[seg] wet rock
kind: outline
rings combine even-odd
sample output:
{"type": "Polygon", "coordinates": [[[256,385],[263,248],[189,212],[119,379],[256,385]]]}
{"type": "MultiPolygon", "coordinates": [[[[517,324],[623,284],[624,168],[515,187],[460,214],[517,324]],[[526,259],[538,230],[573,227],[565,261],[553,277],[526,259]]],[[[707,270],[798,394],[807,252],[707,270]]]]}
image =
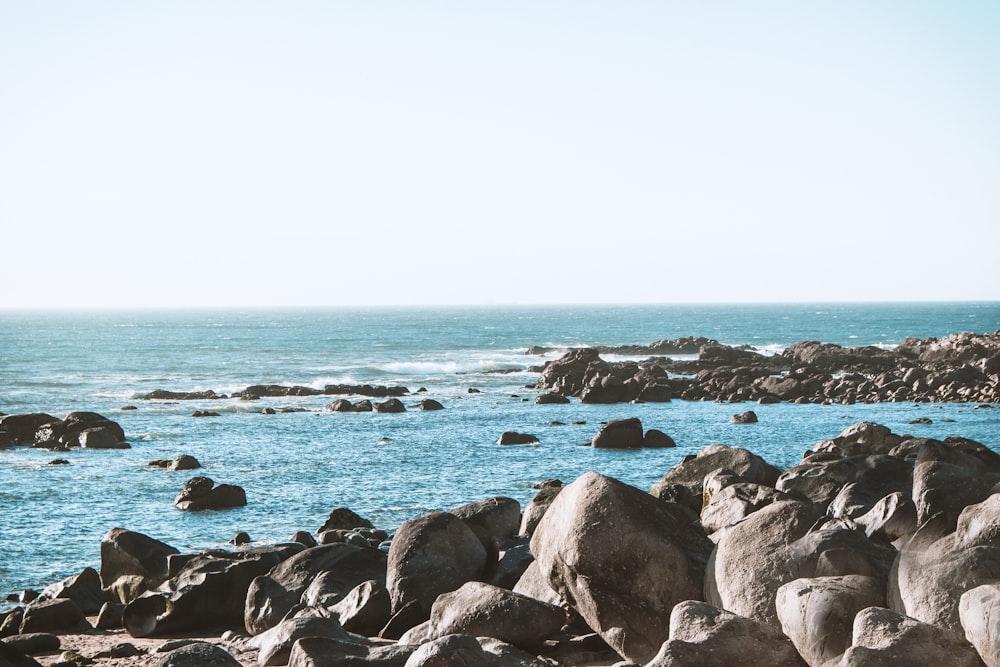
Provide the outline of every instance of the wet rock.
{"type": "Polygon", "coordinates": [[[502,433],[497,442],[500,445],[525,445],[538,444],[539,440],[536,435],[515,432],[513,431],[507,431],[502,433]]]}
{"type": "Polygon", "coordinates": [[[740,413],[733,415],[730,419],[731,423],[744,424],[758,423],[758,418],[755,412],[751,411],[740,413]]]}
{"type": "Polygon", "coordinates": [[[238,486],[226,484],[216,486],[213,480],[207,477],[201,476],[190,479],[174,501],[174,506],[183,511],[197,511],[222,509],[245,506],[247,502],[245,490],[238,486]]]}
{"type": "Polygon", "coordinates": [[[637,449],[642,447],[644,443],[643,427],[639,418],[632,418],[612,420],[602,427],[592,440],[591,445],[596,448],[625,449],[637,449]]]}

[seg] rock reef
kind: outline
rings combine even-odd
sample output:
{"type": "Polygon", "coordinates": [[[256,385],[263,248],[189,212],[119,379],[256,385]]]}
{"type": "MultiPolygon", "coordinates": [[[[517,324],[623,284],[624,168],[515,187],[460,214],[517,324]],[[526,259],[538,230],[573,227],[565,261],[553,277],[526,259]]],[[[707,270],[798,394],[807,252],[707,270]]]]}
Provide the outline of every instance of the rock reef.
{"type": "MultiPolygon", "coordinates": [[[[743,347],[732,347],[698,338],[697,360],[679,360],[654,356],[640,362],[608,362],[601,358],[599,348],[576,348],[536,369],[540,374],[534,388],[548,391],[546,402],[556,402],[551,396],[574,397],[585,403],[616,403],[632,401],[662,402],[674,398],[692,400],[821,403],[932,402],[930,401],[1000,403],[1000,331],[989,334],[959,333],[940,338],[919,339],[907,338],[892,350],[872,347],[845,348],[834,344],[809,341],[794,344],[778,355],[765,355],[743,347]]],[[[629,354],[642,354],[640,347],[629,354]]]]}

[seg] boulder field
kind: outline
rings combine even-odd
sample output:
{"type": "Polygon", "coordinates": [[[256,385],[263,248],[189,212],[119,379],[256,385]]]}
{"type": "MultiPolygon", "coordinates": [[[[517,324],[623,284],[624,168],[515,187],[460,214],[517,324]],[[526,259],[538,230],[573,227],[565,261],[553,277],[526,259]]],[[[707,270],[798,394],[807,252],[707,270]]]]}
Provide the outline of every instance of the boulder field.
{"type": "Polygon", "coordinates": [[[36,664],[28,654],[52,649],[50,636],[97,628],[123,628],[134,638],[197,636],[208,640],[163,653],[154,664],[326,665],[483,666],[605,665],[658,667],[692,665],[1000,665],[1000,454],[965,437],[937,440],[900,435],[879,424],[861,422],[816,445],[795,465],[783,471],[746,449],[716,444],[668,469],[652,489],[641,489],[591,471],[566,484],[547,479],[524,509],[512,498],[491,497],[405,521],[391,536],[347,508],[336,508],[314,536],[302,530],[289,542],[186,554],[152,537],[121,528],[110,529],[100,545],[101,566],[19,598],[22,603],[0,616],[1,658],[13,664],[36,664]]]}

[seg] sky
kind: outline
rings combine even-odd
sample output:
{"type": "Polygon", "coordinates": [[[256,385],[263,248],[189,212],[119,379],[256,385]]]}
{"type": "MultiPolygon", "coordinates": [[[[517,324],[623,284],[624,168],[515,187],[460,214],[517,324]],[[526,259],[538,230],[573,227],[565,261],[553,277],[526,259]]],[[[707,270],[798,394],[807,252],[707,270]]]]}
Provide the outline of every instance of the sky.
{"type": "Polygon", "coordinates": [[[498,1],[107,1],[0,0],[0,309],[520,304],[1000,300],[1000,2],[851,1],[842,2],[498,1]]]}

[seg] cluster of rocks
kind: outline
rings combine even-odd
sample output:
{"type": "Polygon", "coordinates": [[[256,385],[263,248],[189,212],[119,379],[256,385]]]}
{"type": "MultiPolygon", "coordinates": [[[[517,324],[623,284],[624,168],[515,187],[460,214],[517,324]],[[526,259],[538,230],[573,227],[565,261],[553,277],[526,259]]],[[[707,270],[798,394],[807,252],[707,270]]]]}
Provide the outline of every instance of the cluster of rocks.
{"type": "Polygon", "coordinates": [[[54,451],[67,451],[74,447],[94,449],[126,449],[130,447],[126,440],[123,428],[116,422],[94,412],[71,412],[63,420],[46,413],[34,413],[0,416],[0,447],[16,445],[29,445],[54,451]]]}
{"type": "Polygon", "coordinates": [[[550,391],[536,398],[537,402],[558,402],[558,398],[575,397],[586,403],[616,403],[630,401],[662,402],[675,398],[695,400],[819,403],[931,402],[929,401],[1000,403],[1000,331],[989,334],[963,333],[928,339],[907,338],[891,351],[873,346],[850,348],[810,341],[796,343],[777,355],[764,355],[743,347],[729,347],[713,341],[701,342],[697,360],[676,360],[654,356],[642,362],[606,362],[598,348],[579,348],[536,369],[540,374],[534,388],[550,391]]]}
{"type": "MultiPolygon", "coordinates": [[[[331,412],[363,412],[396,413],[405,412],[407,408],[404,403],[397,398],[391,398],[382,402],[375,402],[365,399],[353,402],[346,399],[338,399],[325,406],[324,410],[331,412]]],[[[429,411],[440,410],[445,407],[435,399],[422,399],[415,407],[421,410],[429,411]]]]}
{"type": "Polygon", "coordinates": [[[345,384],[325,385],[323,389],[298,385],[287,385],[270,384],[266,385],[252,385],[239,392],[232,394],[218,393],[213,390],[182,392],[159,389],[137,397],[141,400],[169,400],[173,401],[222,399],[237,398],[250,401],[265,398],[335,395],[355,395],[376,398],[401,397],[410,393],[406,387],[363,384],[364,385],[349,385],[345,384]]]}
{"type": "Polygon", "coordinates": [[[46,589],[37,598],[3,615],[0,631],[9,646],[27,634],[75,630],[97,613],[97,627],[124,627],[133,637],[159,637],[192,632],[218,632],[218,646],[195,648],[266,665],[471,665],[522,666],[608,664],[651,667],[748,664],[828,666],[910,664],[1000,665],[1000,459],[1000,454],[964,437],[938,440],[895,434],[882,425],[862,422],[812,447],[798,464],[782,471],[745,449],[715,444],[677,464],[648,492],[593,472],[565,485],[549,479],[524,508],[512,498],[494,497],[407,521],[391,536],[345,507],[334,511],[315,536],[300,531],[287,543],[187,554],[147,536],[116,527],[102,540],[100,574],[91,569],[46,589]]]}

